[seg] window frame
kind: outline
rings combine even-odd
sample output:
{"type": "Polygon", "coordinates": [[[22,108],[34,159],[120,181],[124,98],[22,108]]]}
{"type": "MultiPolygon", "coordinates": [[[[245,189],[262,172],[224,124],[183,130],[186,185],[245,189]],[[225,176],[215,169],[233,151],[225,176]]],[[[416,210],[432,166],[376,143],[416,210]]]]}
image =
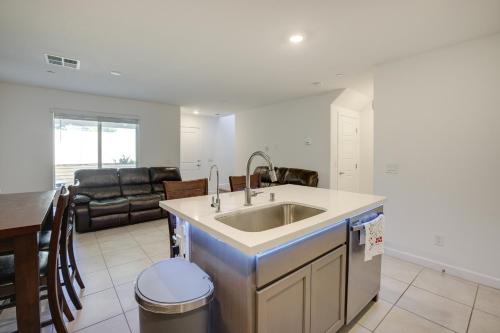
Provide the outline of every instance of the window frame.
{"type": "Polygon", "coordinates": [[[53,142],[52,149],[52,187],[56,189],[56,165],[55,160],[56,156],[55,149],[55,121],[59,119],[80,120],[93,121],[97,122],[98,129],[97,130],[98,139],[97,148],[97,169],[102,169],[102,123],[105,122],[115,123],[132,124],[136,124],[135,143],[135,167],[140,166],[140,152],[139,147],[141,122],[139,117],[134,117],[99,114],[91,115],[85,115],[78,113],[71,113],[52,111],[51,126],[52,138],[53,142]]]}

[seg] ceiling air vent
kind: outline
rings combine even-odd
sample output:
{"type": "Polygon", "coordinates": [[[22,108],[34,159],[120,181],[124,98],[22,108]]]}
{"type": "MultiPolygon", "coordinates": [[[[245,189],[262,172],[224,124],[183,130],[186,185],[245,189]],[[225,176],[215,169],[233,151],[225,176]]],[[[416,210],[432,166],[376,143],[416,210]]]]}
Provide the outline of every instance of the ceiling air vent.
{"type": "Polygon", "coordinates": [[[78,69],[80,68],[80,61],[78,60],[63,57],[54,55],[45,54],[46,62],[53,65],[67,67],[67,68],[78,69]]]}

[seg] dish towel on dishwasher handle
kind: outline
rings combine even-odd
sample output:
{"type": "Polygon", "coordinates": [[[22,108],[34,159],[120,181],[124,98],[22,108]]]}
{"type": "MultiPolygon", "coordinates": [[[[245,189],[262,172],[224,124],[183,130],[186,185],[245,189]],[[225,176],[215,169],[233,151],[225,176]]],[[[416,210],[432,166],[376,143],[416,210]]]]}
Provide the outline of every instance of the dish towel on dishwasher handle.
{"type": "Polygon", "coordinates": [[[364,260],[367,261],[371,260],[374,256],[384,254],[384,223],[385,219],[384,214],[380,214],[374,219],[368,222],[364,223],[364,229],[361,233],[360,238],[364,238],[365,242],[365,256],[364,260]]]}

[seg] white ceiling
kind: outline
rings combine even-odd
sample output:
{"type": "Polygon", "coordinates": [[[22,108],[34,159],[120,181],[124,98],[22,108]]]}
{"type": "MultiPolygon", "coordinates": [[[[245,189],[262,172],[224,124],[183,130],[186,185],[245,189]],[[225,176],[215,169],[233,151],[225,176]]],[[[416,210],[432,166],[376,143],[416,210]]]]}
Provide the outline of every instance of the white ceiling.
{"type": "Polygon", "coordinates": [[[299,1],[239,0],[182,1],[158,0],[89,0],[76,2],[59,0],[1,0],[0,5],[0,80],[12,81],[75,91],[163,102],[216,112],[235,111],[343,87],[356,85],[375,64],[442,46],[500,31],[500,0],[320,0],[299,1]],[[81,70],[56,69],[44,63],[44,52],[81,59],[81,70]],[[300,45],[290,45],[287,37],[294,32],[304,33],[307,39],[300,45]],[[123,72],[122,77],[114,77],[108,73],[113,70],[123,72]],[[320,88],[310,84],[321,80],[320,88]],[[345,77],[337,78],[336,73],[346,73],[345,77]],[[53,68],[56,74],[46,73],[53,68]]]}

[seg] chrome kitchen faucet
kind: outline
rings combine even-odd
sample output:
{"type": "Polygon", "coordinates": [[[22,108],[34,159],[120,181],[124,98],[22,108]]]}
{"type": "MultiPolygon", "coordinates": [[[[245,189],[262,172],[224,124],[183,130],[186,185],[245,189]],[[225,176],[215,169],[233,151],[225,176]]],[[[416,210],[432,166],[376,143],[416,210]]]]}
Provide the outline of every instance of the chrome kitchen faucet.
{"type": "Polygon", "coordinates": [[[250,168],[252,160],[256,156],[260,156],[268,163],[269,171],[269,175],[272,182],[275,182],[277,179],[276,173],[274,169],[274,166],[268,154],[261,151],[255,151],[249,158],[247,163],[246,176],[245,198],[245,206],[250,206],[252,205],[251,201],[251,197],[256,195],[256,193],[252,192],[251,188],[250,179],[250,168]]]}

